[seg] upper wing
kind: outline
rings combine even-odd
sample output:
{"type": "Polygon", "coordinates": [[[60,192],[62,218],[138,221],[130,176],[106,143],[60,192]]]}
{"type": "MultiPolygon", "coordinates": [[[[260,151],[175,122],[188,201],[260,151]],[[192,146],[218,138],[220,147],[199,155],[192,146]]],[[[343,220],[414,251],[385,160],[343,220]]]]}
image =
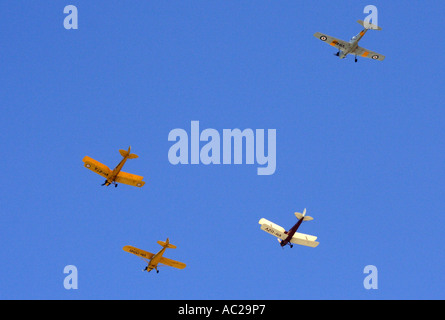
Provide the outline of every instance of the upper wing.
{"type": "Polygon", "coordinates": [[[120,171],[115,180],[116,182],[134,186],[138,187],[142,187],[145,183],[146,182],[142,181],[143,177],[141,176],[136,175],[120,171]]]}
{"type": "Polygon", "coordinates": [[[163,257],[162,257],[159,262],[165,265],[180,269],[183,269],[187,266],[184,263],[173,260],[163,257]]]}
{"type": "Polygon", "coordinates": [[[84,162],[84,166],[94,172],[106,178],[108,177],[108,176],[112,171],[105,165],[87,156],[85,156],[82,161],[84,162]]]}
{"type": "Polygon", "coordinates": [[[350,43],[321,33],[319,32],[318,32],[314,34],[314,37],[318,38],[323,41],[335,47],[340,50],[344,50],[348,48],[350,45],[350,43]]]}
{"type": "Polygon", "coordinates": [[[372,59],[375,60],[383,61],[385,58],[385,56],[369,50],[359,46],[352,52],[351,53],[356,55],[359,56],[372,59]]]}
{"type": "Polygon", "coordinates": [[[280,226],[273,223],[263,218],[259,220],[259,224],[261,225],[261,229],[271,234],[276,237],[280,238],[280,239],[284,240],[287,238],[287,234],[285,233],[285,229],[280,226]]]}
{"type": "Polygon", "coordinates": [[[124,246],[123,249],[125,251],[133,254],[146,259],[151,259],[154,255],[154,254],[137,248],[130,246],[124,246]]]}
{"type": "Polygon", "coordinates": [[[292,243],[310,247],[317,247],[319,244],[319,242],[316,242],[317,237],[310,235],[300,233],[296,232],[290,241],[292,243]]]}

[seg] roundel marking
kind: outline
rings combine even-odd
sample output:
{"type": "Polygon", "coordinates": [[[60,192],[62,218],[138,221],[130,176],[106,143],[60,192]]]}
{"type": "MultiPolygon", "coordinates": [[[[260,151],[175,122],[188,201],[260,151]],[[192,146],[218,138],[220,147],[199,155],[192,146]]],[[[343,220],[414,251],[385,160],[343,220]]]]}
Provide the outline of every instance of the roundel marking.
{"type": "Polygon", "coordinates": [[[373,54],[372,59],[376,60],[380,57],[378,55],[374,55],[373,54]]]}
{"type": "Polygon", "coordinates": [[[320,37],[320,40],[325,41],[327,40],[327,37],[323,35],[323,36],[320,37]]]}

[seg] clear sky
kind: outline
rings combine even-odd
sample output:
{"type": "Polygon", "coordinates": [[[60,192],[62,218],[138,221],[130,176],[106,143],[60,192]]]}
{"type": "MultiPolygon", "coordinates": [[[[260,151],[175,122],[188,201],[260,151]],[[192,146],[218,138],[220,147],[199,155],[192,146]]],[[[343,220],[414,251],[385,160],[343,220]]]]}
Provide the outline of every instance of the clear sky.
{"type": "Polygon", "coordinates": [[[2,180],[0,188],[0,299],[445,299],[444,225],[445,221],[444,45],[442,39],[444,1],[294,1],[233,0],[141,1],[7,1],[0,1],[0,48],[2,180]],[[268,176],[257,175],[257,164],[225,165],[173,165],[168,161],[169,131],[179,127],[190,133],[191,121],[200,121],[200,129],[276,129],[276,172],[268,176]],[[337,51],[312,36],[318,31],[347,41],[363,28],[355,22],[368,16],[362,11],[369,3],[378,7],[378,21],[383,31],[369,31],[359,45],[387,56],[383,62],[360,58],[356,64],[352,55],[343,61],[332,55],[337,51]],[[144,176],[145,187],[101,187],[104,179],[83,167],[82,158],[87,155],[113,168],[122,159],[117,150],[129,148],[140,157],[127,162],[124,171],[144,176]],[[315,221],[303,223],[298,231],[318,236],[318,248],[298,246],[282,249],[274,237],[260,230],[259,219],[264,217],[288,229],[297,221],[293,213],[305,209],[315,221]],[[188,264],[184,270],[163,267],[159,274],[142,272],[145,262],[121,249],[127,244],[155,253],[161,248],[155,241],[169,239],[178,249],[166,251],[165,256],[188,264]],[[78,30],[65,30],[63,7],[72,4],[78,8],[78,30]],[[78,272],[78,290],[66,290],[63,284],[66,265],[76,265],[78,272]],[[364,269],[368,264],[378,268],[378,289],[364,289],[364,269]]]}

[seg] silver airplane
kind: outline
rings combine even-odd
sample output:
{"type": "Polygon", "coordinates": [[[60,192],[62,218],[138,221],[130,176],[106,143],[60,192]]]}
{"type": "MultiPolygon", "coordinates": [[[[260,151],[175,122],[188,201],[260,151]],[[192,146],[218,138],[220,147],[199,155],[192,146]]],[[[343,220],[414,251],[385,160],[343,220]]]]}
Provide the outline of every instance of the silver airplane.
{"type": "Polygon", "coordinates": [[[338,49],[339,50],[335,55],[342,59],[343,59],[349,54],[355,55],[355,62],[357,62],[357,56],[368,58],[375,60],[383,61],[385,58],[385,56],[364,48],[357,45],[360,40],[361,40],[368,30],[382,30],[382,28],[378,26],[371,23],[358,20],[357,22],[365,28],[360,33],[355,36],[348,42],[318,32],[314,34],[314,37],[318,38],[323,41],[338,49]]]}

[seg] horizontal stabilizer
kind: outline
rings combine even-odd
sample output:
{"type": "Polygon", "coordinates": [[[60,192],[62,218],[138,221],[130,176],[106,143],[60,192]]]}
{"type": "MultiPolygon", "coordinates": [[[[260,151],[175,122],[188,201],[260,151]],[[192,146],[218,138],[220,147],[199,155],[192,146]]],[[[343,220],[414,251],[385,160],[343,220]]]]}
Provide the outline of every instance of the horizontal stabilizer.
{"type": "Polygon", "coordinates": [[[158,244],[164,247],[171,248],[171,249],[175,249],[177,248],[176,246],[171,244],[167,241],[168,242],[161,241],[157,241],[158,244]]]}
{"type": "Polygon", "coordinates": [[[382,28],[378,26],[367,21],[366,22],[362,20],[360,20],[356,21],[366,29],[375,30],[380,30],[378,31],[382,30],[382,28]]]}
{"type": "Polygon", "coordinates": [[[314,218],[310,216],[303,216],[303,214],[301,213],[295,212],[295,215],[299,220],[304,217],[303,221],[312,221],[314,218]]]}
{"type": "Polygon", "coordinates": [[[138,158],[138,155],[129,153],[128,151],[120,149],[119,151],[122,157],[128,157],[128,159],[133,159],[138,158]]]}

